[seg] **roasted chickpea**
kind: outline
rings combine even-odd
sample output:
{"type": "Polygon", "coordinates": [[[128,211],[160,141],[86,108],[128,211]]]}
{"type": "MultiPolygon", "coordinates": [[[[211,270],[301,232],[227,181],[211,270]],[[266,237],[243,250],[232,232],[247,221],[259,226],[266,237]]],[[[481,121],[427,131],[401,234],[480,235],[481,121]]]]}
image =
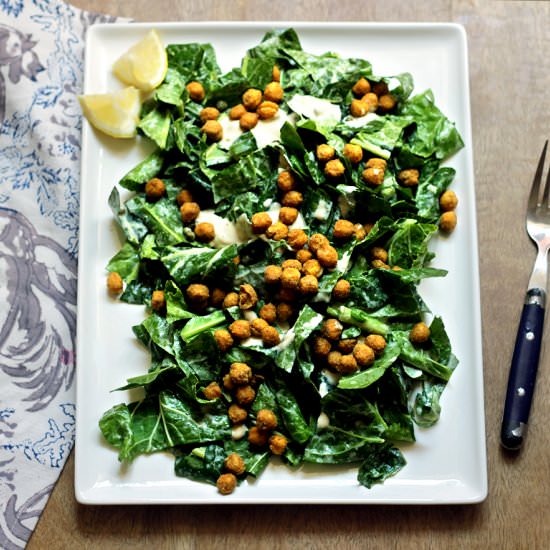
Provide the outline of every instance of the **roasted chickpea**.
{"type": "Polygon", "coordinates": [[[165,310],[166,304],[165,295],[163,290],[154,290],[152,294],[151,302],[151,306],[154,311],[159,312],[165,310]]]}
{"type": "Polygon", "coordinates": [[[208,120],[217,120],[220,114],[219,110],[214,107],[204,107],[199,114],[199,116],[200,120],[204,123],[208,120]]]}
{"type": "Polygon", "coordinates": [[[362,96],[369,92],[370,92],[371,88],[369,81],[363,77],[362,77],[353,85],[352,90],[353,94],[357,96],[362,96]]]}
{"type": "Polygon", "coordinates": [[[418,185],[419,181],[419,171],[416,169],[406,169],[400,171],[397,175],[398,182],[407,187],[413,187],[418,185]]]}
{"type": "Polygon", "coordinates": [[[343,163],[338,159],[334,159],[327,162],[324,168],[324,172],[328,177],[333,178],[337,178],[342,176],[345,172],[345,167],[343,163]]]}
{"type": "Polygon", "coordinates": [[[206,243],[212,241],[215,237],[215,229],[213,224],[209,222],[201,222],[196,225],[194,231],[197,239],[201,242],[206,243]]]}
{"type": "Polygon", "coordinates": [[[186,290],[187,297],[193,304],[200,303],[204,303],[208,301],[210,293],[209,289],[206,285],[199,283],[193,283],[188,286],[186,290]]]}
{"type": "Polygon", "coordinates": [[[359,369],[358,364],[355,358],[352,354],[346,354],[341,356],[340,360],[336,367],[335,367],[338,372],[345,375],[354,373],[359,369]]]}
{"type": "Polygon", "coordinates": [[[298,286],[300,293],[304,296],[309,296],[313,295],[317,293],[319,289],[319,284],[318,280],[315,276],[311,275],[304,275],[300,280],[298,286]]]}
{"type": "Polygon", "coordinates": [[[293,173],[287,170],[282,170],[284,171],[279,172],[277,179],[277,186],[281,191],[286,192],[296,189],[297,183],[293,173]]]}
{"type": "Polygon", "coordinates": [[[375,112],[378,107],[378,98],[376,94],[372,93],[366,93],[361,99],[361,100],[367,107],[367,113],[370,112],[375,112]]]}
{"type": "Polygon", "coordinates": [[[298,297],[297,292],[295,289],[283,288],[282,287],[278,293],[277,298],[280,302],[286,302],[291,303],[296,301],[298,297]]]}
{"type": "Polygon", "coordinates": [[[252,446],[257,447],[263,447],[267,444],[268,438],[268,433],[259,429],[257,426],[254,426],[249,429],[248,434],[248,441],[252,446]]]}
{"type": "Polygon", "coordinates": [[[360,241],[366,237],[367,233],[364,227],[360,224],[355,224],[354,229],[354,233],[355,239],[360,241]]]}
{"type": "Polygon", "coordinates": [[[279,67],[276,65],[274,65],[272,71],[272,80],[275,82],[280,82],[280,78],[281,74],[279,67]]]}
{"type": "Polygon", "coordinates": [[[279,212],[279,221],[287,225],[291,225],[297,220],[298,216],[298,211],[296,208],[287,206],[282,206],[279,212]]]}
{"type": "Polygon", "coordinates": [[[242,103],[248,111],[255,111],[260,104],[262,100],[262,93],[259,89],[250,88],[245,91],[242,97],[242,103]]]}
{"type": "Polygon", "coordinates": [[[282,275],[283,270],[280,266],[274,265],[267,265],[264,271],[264,281],[268,284],[276,284],[280,283],[282,275]]]}
{"type": "Polygon", "coordinates": [[[373,349],[369,346],[362,343],[357,343],[353,350],[353,355],[357,362],[361,366],[366,366],[370,365],[374,362],[375,358],[375,354],[373,349]]]}
{"type": "Polygon", "coordinates": [[[240,455],[236,453],[231,453],[224,461],[224,466],[227,471],[231,473],[236,475],[240,475],[244,473],[246,469],[246,466],[244,461],[240,455]]]}
{"type": "Polygon", "coordinates": [[[363,156],[363,151],[360,145],[349,143],[344,146],[343,151],[343,156],[347,158],[351,164],[358,164],[362,160],[363,156]]]}
{"type": "Polygon", "coordinates": [[[157,178],[153,178],[146,182],[145,191],[146,197],[148,201],[154,202],[158,200],[164,196],[166,192],[166,188],[164,183],[161,179],[157,178]]]}
{"type": "Polygon", "coordinates": [[[390,111],[396,106],[397,102],[394,96],[390,94],[384,94],[379,97],[379,107],[378,107],[380,112],[385,113],[390,111]]]}
{"type": "Polygon", "coordinates": [[[287,238],[287,242],[291,248],[298,251],[297,253],[297,259],[301,261],[298,256],[301,252],[305,252],[311,254],[309,251],[301,250],[308,242],[308,238],[306,233],[301,229],[290,229],[287,238]]]}
{"type": "Polygon", "coordinates": [[[177,194],[176,199],[177,204],[181,207],[184,203],[187,203],[194,202],[194,199],[191,193],[188,189],[183,189],[177,194]]]}
{"type": "Polygon", "coordinates": [[[386,341],[384,337],[380,335],[376,334],[369,334],[365,340],[365,344],[373,349],[376,355],[381,354],[384,350],[386,346],[386,341]]]}
{"type": "Polygon", "coordinates": [[[302,267],[302,265],[298,260],[294,259],[286,259],[281,265],[282,269],[289,268],[294,268],[300,271],[301,271],[302,267]]]}
{"type": "Polygon", "coordinates": [[[234,342],[232,337],[229,331],[225,329],[219,329],[214,332],[214,338],[219,348],[222,352],[226,352],[230,349],[234,342]]]}
{"type": "Polygon", "coordinates": [[[113,271],[108,274],[107,279],[107,288],[109,293],[113,295],[117,295],[123,292],[123,280],[118,272],[113,271]]]}
{"type": "Polygon", "coordinates": [[[382,184],[384,180],[385,170],[378,168],[374,168],[368,167],[363,170],[362,175],[362,179],[367,183],[371,185],[378,186],[382,184]]]}
{"type": "Polygon", "coordinates": [[[203,87],[199,82],[195,81],[191,81],[185,86],[189,94],[190,99],[196,102],[200,102],[204,99],[205,95],[205,91],[203,87]]]}
{"type": "Polygon", "coordinates": [[[256,305],[258,301],[258,297],[256,292],[254,288],[250,284],[246,283],[247,284],[240,285],[239,294],[239,308],[242,310],[250,310],[256,305]]]}
{"type": "Polygon", "coordinates": [[[336,370],[339,368],[340,363],[342,356],[341,352],[337,351],[330,351],[327,357],[327,362],[329,366],[336,370]]]}
{"type": "Polygon", "coordinates": [[[308,244],[309,249],[315,254],[320,247],[330,245],[330,243],[326,236],[319,233],[317,233],[310,236],[308,244]]]}
{"type": "Polygon", "coordinates": [[[256,425],[260,430],[265,431],[269,431],[273,430],[277,427],[278,423],[276,415],[271,410],[267,409],[262,409],[258,411],[256,418],[256,425]]]}
{"type": "Polygon", "coordinates": [[[216,120],[207,120],[201,128],[201,132],[207,136],[208,140],[213,142],[217,142],[221,140],[223,136],[223,129],[220,123],[216,120]]]}
{"type": "Polygon", "coordinates": [[[298,287],[301,275],[300,270],[293,268],[284,268],[282,274],[281,279],[281,283],[283,288],[292,289],[297,289],[298,287]]]}
{"type": "Polygon", "coordinates": [[[236,385],[241,385],[249,383],[252,377],[252,370],[247,364],[239,362],[235,362],[230,365],[229,373],[231,381],[236,385]]]}
{"type": "Polygon", "coordinates": [[[279,82],[274,80],[267,85],[264,91],[264,99],[272,102],[279,103],[282,101],[284,95],[284,91],[282,87],[279,82]]]}
{"type": "Polygon", "coordinates": [[[333,298],[338,301],[342,301],[346,300],[349,296],[351,292],[351,286],[349,282],[344,279],[340,279],[336,284],[333,289],[332,294],[333,298]]]}
{"type": "Polygon", "coordinates": [[[250,322],[251,328],[251,336],[261,338],[261,334],[263,329],[268,326],[268,322],[264,319],[260,317],[257,318],[250,322]]]}
{"type": "Polygon", "coordinates": [[[325,320],[321,326],[321,332],[323,336],[329,340],[334,341],[338,340],[342,334],[343,328],[342,324],[336,319],[332,318],[325,320]]]}
{"type": "Polygon", "coordinates": [[[370,252],[370,254],[372,259],[376,259],[380,260],[385,263],[387,263],[388,259],[388,253],[384,248],[377,246],[373,246],[370,252]]]}
{"type": "Polygon", "coordinates": [[[321,265],[318,260],[314,259],[310,259],[305,262],[302,267],[302,272],[303,270],[304,275],[311,275],[318,278],[322,275],[323,269],[321,265]]]}
{"type": "Polygon", "coordinates": [[[286,302],[280,302],[277,306],[277,318],[279,322],[285,322],[289,320],[294,314],[294,309],[292,305],[286,302]]]}
{"type": "Polygon", "coordinates": [[[247,131],[252,130],[257,124],[259,120],[259,115],[254,112],[247,112],[241,116],[239,120],[239,125],[242,131],[247,131]]]}
{"type": "Polygon", "coordinates": [[[180,210],[181,218],[184,223],[190,223],[196,220],[196,219],[200,213],[200,209],[199,205],[195,202],[186,202],[181,205],[180,210]]]}
{"type": "Polygon", "coordinates": [[[457,216],[455,211],[443,212],[441,216],[440,215],[439,226],[440,230],[446,233],[450,233],[456,228],[457,222],[457,216]]]}
{"type": "Polygon", "coordinates": [[[219,476],[216,482],[217,489],[221,494],[226,495],[231,494],[235,489],[237,484],[237,480],[236,476],[232,473],[224,473],[219,476]]]}
{"type": "Polygon", "coordinates": [[[353,223],[348,220],[342,219],[336,220],[333,230],[333,236],[335,239],[344,240],[350,239],[355,233],[355,227],[353,223]]]}
{"type": "Polygon", "coordinates": [[[379,259],[375,259],[371,261],[371,266],[376,269],[389,269],[390,266],[386,263],[383,261],[379,259]]]}
{"type": "Polygon", "coordinates": [[[285,451],[288,444],[288,440],[284,436],[277,434],[273,434],[269,439],[269,449],[273,455],[282,455],[285,451]]]}
{"type": "Polygon", "coordinates": [[[231,108],[229,112],[229,116],[230,120],[239,120],[243,115],[247,113],[245,106],[241,104],[238,104],[231,108]]]}
{"type": "Polygon", "coordinates": [[[276,321],[277,316],[277,312],[275,304],[271,303],[266,303],[260,308],[259,313],[259,317],[267,322],[267,323],[272,324],[276,321]]]}
{"type": "MultiPolygon", "coordinates": [[[[303,265],[309,260],[313,258],[313,255],[311,251],[303,248],[300,248],[296,253],[296,259],[300,261],[303,265]]],[[[304,231],[305,241],[301,246],[305,246],[307,243],[307,236],[304,231]]],[[[287,238],[287,241],[292,248],[297,248],[296,244],[290,243],[287,238]]],[[[301,230],[292,230],[295,231],[303,231],[301,230]]],[[[290,231],[289,233],[289,239],[290,237],[290,231]]]]}
{"type": "Polygon", "coordinates": [[[282,205],[285,206],[297,208],[303,203],[303,197],[302,193],[298,191],[293,190],[287,192],[282,196],[281,201],[282,205]]]}
{"type": "Polygon", "coordinates": [[[372,83],[371,86],[373,94],[374,92],[377,96],[381,96],[387,94],[388,94],[389,89],[387,84],[385,81],[381,80],[382,81],[372,83]]]}
{"type": "Polygon", "coordinates": [[[322,358],[326,358],[331,350],[331,343],[325,338],[320,336],[316,336],[313,341],[313,351],[316,356],[322,358]]]}
{"type": "Polygon", "coordinates": [[[338,341],[337,346],[338,351],[342,352],[344,354],[348,354],[352,353],[354,348],[357,343],[357,339],[353,338],[346,338],[338,341]]]}
{"type": "Polygon", "coordinates": [[[227,294],[225,290],[215,287],[210,292],[210,303],[213,307],[218,308],[222,307],[224,300],[227,294]]]}
{"type": "Polygon", "coordinates": [[[446,191],[442,193],[439,199],[440,208],[442,212],[445,212],[455,210],[458,204],[458,199],[454,191],[450,190],[446,190],[446,191]]]}
{"type": "Polygon", "coordinates": [[[265,232],[272,224],[272,220],[270,216],[267,212],[258,212],[253,215],[251,221],[252,226],[252,230],[254,234],[260,234],[265,232]]]}
{"type": "Polygon", "coordinates": [[[387,161],[384,159],[376,157],[371,157],[373,158],[368,159],[365,165],[365,167],[370,168],[378,168],[384,171],[386,170],[387,166],[387,161]]]}
{"type": "Polygon", "coordinates": [[[248,415],[247,410],[240,406],[236,404],[231,404],[228,409],[228,418],[232,424],[239,424],[245,421],[248,415]]]}
{"type": "Polygon", "coordinates": [[[280,343],[280,337],[279,333],[275,327],[268,325],[263,328],[261,334],[261,338],[264,345],[268,347],[274,347],[280,343]]]}
{"type": "Polygon", "coordinates": [[[231,307],[238,306],[239,298],[238,294],[235,292],[228,292],[223,301],[223,308],[227,309],[231,307]]]}
{"type": "Polygon", "coordinates": [[[258,107],[256,111],[258,115],[261,120],[267,120],[272,118],[276,116],[279,109],[278,104],[272,101],[262,101],[258,107]]]}
{"type": "Polygon", "coordinates": [[[218,398],[222,396],[222,391],[220,387],[217,382],[212,382],[203,388],[202,392],[205,398],[209,400],[213,400],[218,398]]]}
{"type": "Polygon", "coordinates": [[[277,241],[284,239],[288,236],[288,226],[280,222],[275,222],[265,231],[265,235],[270,239],[277,241]]]}
{"type": "Polygon", "coordinates": [[[330,246],[331,245],[322,247],[317,251],[316,255],[319,262],[323,267],[330,268],[336,267],[338,260],[338,253],[334,247],[330,246]]]}
{"type": "Polygon", "coordinates": [[[430,337],[430,330],[426,323],[420,322],[414,325],[411,330],[409,336],[410,341],[417,344],[425,343],[430,337]]]}
{"type": "Polygon", "coordinates": [[[251,333],[250,327],[250,323],[245,320],[237,320],[229,325],[229,330],[233,337],[239,340],[243,340],[250,337],[251,333]]]}
{"type": "Polygon", "coordinates": [[[357,118],[362,117],[369,113],[369,104],[361,99],[352,99],[350,106],[350,112],[353,117],[357,118]]]}
{"type": "Polygon", "coordinates": [[[326,162],[334,158],[335,152],[335,148],[330,145],[325,143],[323,144],[319,144],[316,148],[316,156],[318,160],[322,162],[326,162]]]}
{"type": "Polygon", "coordinates": [[[256,396],[256,393],[253,387],[249,385],[241,385],[236,388],[235,393],[235,399],[239,405],[246,406],[251,404],[254,400],[256,396]]]}

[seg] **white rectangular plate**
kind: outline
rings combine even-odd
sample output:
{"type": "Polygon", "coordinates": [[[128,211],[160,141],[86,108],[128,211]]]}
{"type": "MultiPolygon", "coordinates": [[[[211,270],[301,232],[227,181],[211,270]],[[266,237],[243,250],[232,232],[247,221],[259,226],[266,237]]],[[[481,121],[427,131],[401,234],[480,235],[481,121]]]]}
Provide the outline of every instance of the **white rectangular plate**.
{"type": "MultiPolygon", "coordinates": [[[[110,392],[125,383],[126,378],[146,372],[149,358],[134,337],[130,327],[142,321],[145,309],[114,301],[107,296],[105,264],[121,245],[107,202],[108,194],[121,177],[144,157],[148,147],[144,140],[116,140],[99,135],[85,121],[83,129],[79,268],[76,463],[75,485],[77,501],[90,504],[157,503],[469,503],[482,501],[487,493],[477,241],[470,118],[466,34],[461,26],[450,24],[370,24],[214,23],[182,24],[154,24],[164,43],[212,42],[223,71],[238,65],[246,50],[258,43],[267,30],[292,26],[298,31],[304,50],[319,54],[332,50],[344,56],[367,58],[373,65],[374,74],[387,75],[409,72],[414,76],[415,94],[431,87],[439,107],[458,127],[466,146],[447,163],[458,171],[453,187],[459,196],[458,227],[449,238],[434,238],[435,266],[449,270],[448,277],[426,281],[420,291],[435,315],[442,315],[460,363],[443,394],[441,420],[429,430],[417,429],[417,443],[403,449],[408,464],[399,474],[368,490],[357,483],[355,468],[307,466],[295,471],[276,461],[258,479],[245,482],[230,496],[219,496],[215,487],[175,477],[173,456],[161,453],[137,458],[131,465],[120,465],[115,451],[103,442],[97,423],[102,413],[115,404],[129,399],[127,392],[110,392]]],[[[110,73],[113,61],[152,27],[147,24],[94,25],[88,32],[86,50],[85,93],[99,93],[122,88],[110,73]]]]}

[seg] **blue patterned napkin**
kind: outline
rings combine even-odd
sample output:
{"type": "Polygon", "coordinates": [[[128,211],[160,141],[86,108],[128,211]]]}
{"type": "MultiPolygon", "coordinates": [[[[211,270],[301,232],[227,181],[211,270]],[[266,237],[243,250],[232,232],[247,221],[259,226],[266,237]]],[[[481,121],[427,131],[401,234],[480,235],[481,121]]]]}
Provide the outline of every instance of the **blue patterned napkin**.
{"type": "Polygon", "coordinates": [[[77,265],[81,114],[76,95],[81,92],[85,32],[91,24],[115,19],[82,11],[58,0],[0,0],[0,549],[24,548],[73,445],[75,420],[74,388],[75,368],[76,271],[77,265]]]}

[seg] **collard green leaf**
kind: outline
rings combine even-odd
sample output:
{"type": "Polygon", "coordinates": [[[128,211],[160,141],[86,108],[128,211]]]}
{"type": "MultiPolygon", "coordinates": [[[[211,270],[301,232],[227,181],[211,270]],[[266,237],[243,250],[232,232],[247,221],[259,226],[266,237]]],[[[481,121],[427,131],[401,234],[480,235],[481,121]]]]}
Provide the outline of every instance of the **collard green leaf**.
{"type": "Polygon", "coordinates": [[[276,393],[276,398],[282,420],[286,430],[294,441],[303,444],[311,437],[312,433],[310,428],[306,420],[294,395],[286,388],[281,388],[276,393]]]}
{"type": "Polygon", "coordinates": [[[130,242],[126,242],[119,251],[110,260],[107,266],[107,270],[110,272],[117,272],[126,283],[129,283],[135,280],[138,276],[140,259],[137,251],[134,246],[130,242]]]}
{"type": "Polygon", "coordinates": [[[127,211],[127,210],[121,203],[120,194],[116,186],[113,188],[109,196],[108,203],[115,218],[119,224],[127,240],[134,245],[138,245],[148,232],[148,230],[144,223],[138,218],[127,211]]]}
{"type": "Polygon", "coordinates": [[[406,462],[400,450],[392,446],[382,446],[374,449],[365,457],[359,468],[358,477],[359,483],[367,488],[371,488],[374,484],[381,483],[391,476],[395,475],[405,466],[406,462]]]}
{"type": "Polygon", "coordinates": [[[132,191],[138,191],[142,189],[147,181],[159,175],[163,166],[164,158],[160,150],[156,150],[131,170],[120,180],[119,184],[123,187],[132,191]]]}

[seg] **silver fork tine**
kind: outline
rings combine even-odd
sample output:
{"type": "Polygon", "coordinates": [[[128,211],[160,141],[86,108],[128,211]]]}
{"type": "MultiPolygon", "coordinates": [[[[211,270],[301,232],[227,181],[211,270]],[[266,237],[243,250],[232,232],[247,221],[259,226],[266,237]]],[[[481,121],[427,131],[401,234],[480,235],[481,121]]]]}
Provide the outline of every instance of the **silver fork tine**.
{"type": "MultiPolygon", "coordinates": [[[[537,207],[539,203],[539,196],[540,186],[542,178],[542,174],[544,166],[546,153],[547,149],[548,141],[547,139],[542,151],[533,182],[528,201],[528,210],[534,212],[537,207]]],[[[548,185],[546,185],[545,190],[546,194],[543,200],[544,204],[548,202],[548,185]]]]}

